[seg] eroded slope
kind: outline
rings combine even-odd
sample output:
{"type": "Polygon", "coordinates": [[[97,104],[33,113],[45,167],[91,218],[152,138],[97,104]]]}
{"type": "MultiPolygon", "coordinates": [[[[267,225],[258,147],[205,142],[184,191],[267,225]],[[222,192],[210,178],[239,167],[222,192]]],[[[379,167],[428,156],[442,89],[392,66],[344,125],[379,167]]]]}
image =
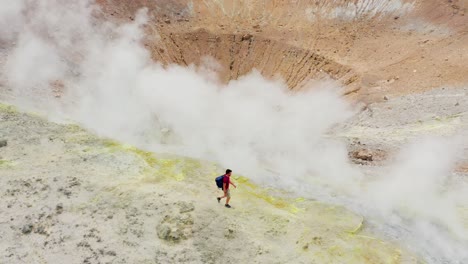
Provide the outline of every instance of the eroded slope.
{"type": "Polygon", "coordinates": [[[274,196],[241,177],[236,177],[239,188],[233,191],[233,210],[229,210],[217,203],[213,179],[221,169],[212,164],[177,156],[153,154],[111,141],[98,138],[73,125],[61,125],[48,122],[39,117],[17,112],[11,107],[1,106],[0,111],[0,138],[7,139],[8,145],[1,148],[0,178],[2,191],[1,236],[2,262],[50,263],[59,259],[64,262],[161,263],[183,262],[198,263],[237,263],[241,262],[276,263],[308,263],[312,262],[355,263],[391,263],[416,262],[411,256],[390,243],[385,243],[362,229],[362,218],[342,208],[308,200],[293,198],[286,194],[274,196]]]}
{"type": "Polygon", "coordinates": [[[132,21],[137,8],[146,7],[152,19],[147,29],[148,35],[147,45],[152,52],[154,59],[164,63],[199,64],[204,55],[214,57],[223,67],[221,80],[234,79],[255,67],[268,77],[279,75],[284,78],[291,88],[300,87],[306,79],[322,77],[325,73],[349,87],[347,91],[371,101],[379,99],[385,94],[403,94],[446,86],[459,86],[467,83],[467,50],[468,36],[466,10],[468,1],[399,1],[363,0],[351,2],[347,1],[197,1],[141,1],[101,0],[106,19],[116,19],[122,21],[132,21]]]}

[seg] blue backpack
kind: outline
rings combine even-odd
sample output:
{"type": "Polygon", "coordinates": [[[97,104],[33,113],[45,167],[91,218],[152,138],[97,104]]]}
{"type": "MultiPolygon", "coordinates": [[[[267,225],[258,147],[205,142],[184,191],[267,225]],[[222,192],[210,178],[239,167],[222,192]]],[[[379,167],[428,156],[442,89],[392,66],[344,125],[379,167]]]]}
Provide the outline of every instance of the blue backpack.
{"type": "Polygon", "coordinates": [[[215,180],[216,184],[218,188],[223,189],[223,185],[224,175],[222,175],[215,178],[215,180]]]}

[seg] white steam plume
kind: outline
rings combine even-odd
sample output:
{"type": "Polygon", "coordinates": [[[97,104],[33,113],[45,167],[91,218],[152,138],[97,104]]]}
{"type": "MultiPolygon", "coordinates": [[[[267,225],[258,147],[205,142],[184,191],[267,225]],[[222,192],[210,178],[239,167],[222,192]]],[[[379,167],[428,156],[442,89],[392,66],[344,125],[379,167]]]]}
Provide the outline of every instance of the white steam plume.
{"type": "Polygon", "coordinates": [[[433,256],[431,262],[440,263],[448,260],[457,261],[468,259],[468,253],[466,249],[468,238],[468,229],[463,220],[460,209],[467,206],[468,199],[466,183],[456,178],[452,171],[456,164],[457,157],[461,155],[463,139],[459,138],[450,139],[436,138],[424,138],[411,144],[400,153],[393,165],[366,186],[366,190],[361,197],[363,201],[368,201],[367,206],[377,212],[385,223],[392,226],[404,226],[411,230],[410,234],[395,233],[394,236],[406,236],[405,240],[412,241],[412,245],[420,245],[428,256],[437,251],[437,258],[433,256]]]}

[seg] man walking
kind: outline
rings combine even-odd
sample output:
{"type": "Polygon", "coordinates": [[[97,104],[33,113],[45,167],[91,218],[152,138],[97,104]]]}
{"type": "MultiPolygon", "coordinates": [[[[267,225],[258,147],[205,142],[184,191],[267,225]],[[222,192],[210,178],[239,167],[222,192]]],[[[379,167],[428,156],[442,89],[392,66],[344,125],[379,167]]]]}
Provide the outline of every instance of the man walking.
{"type": "Polygon", "coordinates": [[[234,186],[234,188],[237,188],[235,184],[230,181],[230,177],[232,172],[230,169],[227,169],[225,174],[223,178],[223,188],[224,196],[220,197],[217,198],[218,202],[219,203],[223,198],[227,198],[225,206],[227,208],[231,208],[231,206],[229,204],[231,197],[229,189],[229,186],[230,184],[234,186]]]}

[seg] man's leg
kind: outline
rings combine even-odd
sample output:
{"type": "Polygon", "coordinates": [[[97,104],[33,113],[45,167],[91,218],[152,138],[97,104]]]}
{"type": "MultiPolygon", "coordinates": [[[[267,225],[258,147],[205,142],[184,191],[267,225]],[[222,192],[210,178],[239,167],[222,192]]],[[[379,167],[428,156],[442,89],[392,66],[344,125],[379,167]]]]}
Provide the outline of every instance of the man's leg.
{"type": "Polygon", "coordinates": [[[226,192],[223,191],[224,195],[221,197],[217,197],[218,202],[219,204],[220,200],[226,197],[227,197],[226,192]]]}
{"type": "Polygon", "coordinates": [[[228,188],[226,195],[227,199],[226,201],[226,205],[228,205],[231,198],[230,191],[228,188]]]}

